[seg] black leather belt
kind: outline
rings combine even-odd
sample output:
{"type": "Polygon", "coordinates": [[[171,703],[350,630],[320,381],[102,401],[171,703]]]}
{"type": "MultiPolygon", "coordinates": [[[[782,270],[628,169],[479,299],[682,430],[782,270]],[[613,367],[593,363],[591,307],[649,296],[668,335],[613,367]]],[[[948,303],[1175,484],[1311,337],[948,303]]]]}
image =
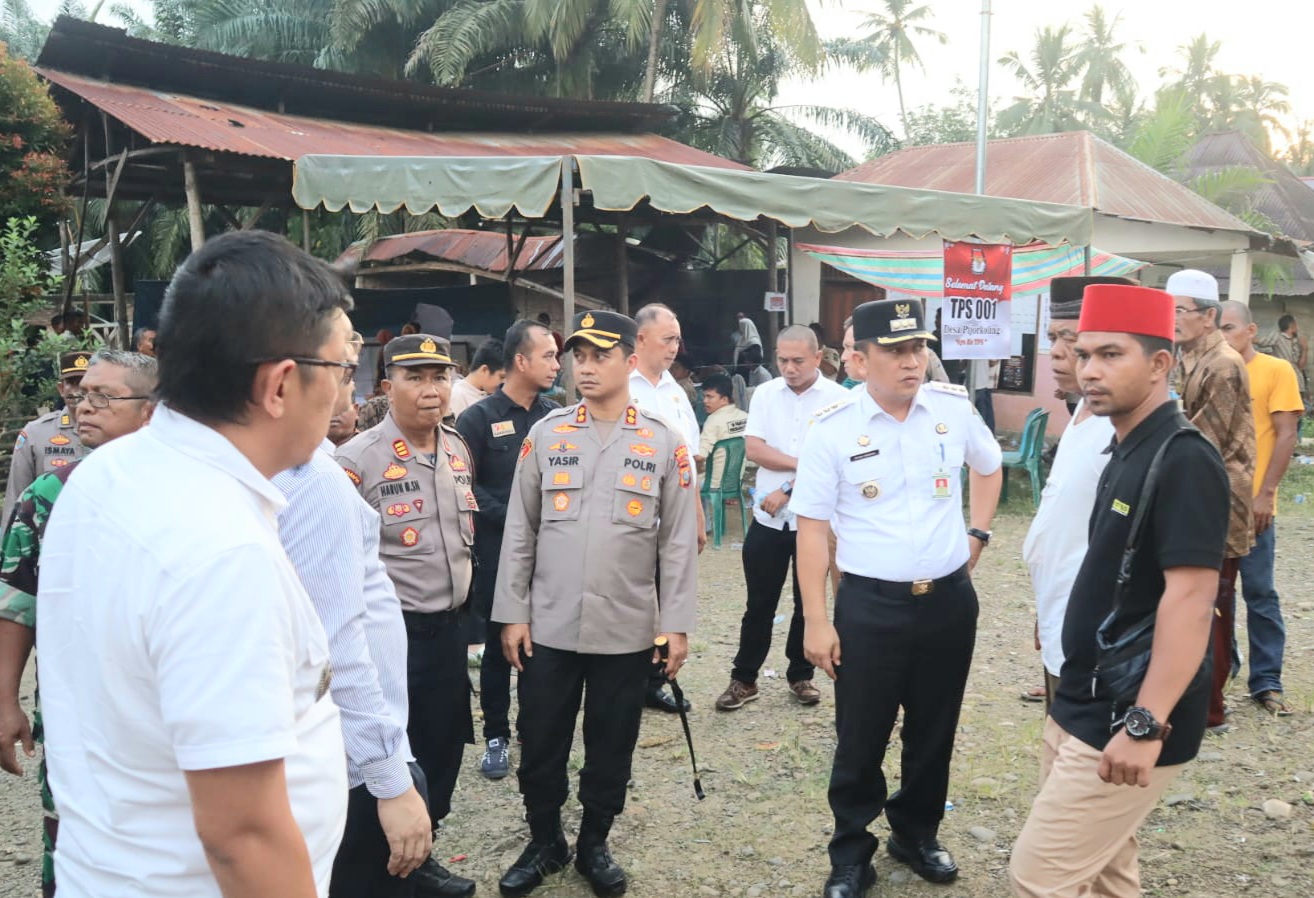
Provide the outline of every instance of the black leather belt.
{"type": "Polygon", "coordinates": [[[441,629],[460,624],[460,607],[439,612],[428,612],[402,611],[403,618],[408,635],[432,635],[441,629]]]}
{"type": "Polygon", "coordinates": [[[842,574],[844,579],[851,579],[859,584],[871,587],[884,594],[895,596],[908,595],[920,597],[933,593],[936,589],[966,581],[969,577],[967,565],[966,564],[949,574],[939,578],[910,581],[891,581],[847,573],[842,574]]]}

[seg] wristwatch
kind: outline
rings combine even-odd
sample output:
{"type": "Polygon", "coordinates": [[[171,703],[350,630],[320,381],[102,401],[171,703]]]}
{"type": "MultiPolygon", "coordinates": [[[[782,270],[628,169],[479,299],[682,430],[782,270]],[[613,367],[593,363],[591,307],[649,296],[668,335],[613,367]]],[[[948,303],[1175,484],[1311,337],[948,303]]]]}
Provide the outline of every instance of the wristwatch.
{"type": "Polygon", "coordinates": [[[786,496],[790,496],[792,494],[793,484],[792,480],[787,480],[779,488],[786,496]]]}
{"type": "Polygon", "coordinates": [[[1139,741],[1165,741],[1173,730],[1171,724],[1158,722],[1149,710],[1143,707],[1135,706],[1127,711],[1122,722],[1125,729],[1130,738],[1139,741]]]}
{"type": "Polygon", "coordinates": [[[988,545],[992,535],[992,531],[987,531],[976,528],[968,528],[966,532],[968,536],[977,538],[984,545],[988,545]]]}

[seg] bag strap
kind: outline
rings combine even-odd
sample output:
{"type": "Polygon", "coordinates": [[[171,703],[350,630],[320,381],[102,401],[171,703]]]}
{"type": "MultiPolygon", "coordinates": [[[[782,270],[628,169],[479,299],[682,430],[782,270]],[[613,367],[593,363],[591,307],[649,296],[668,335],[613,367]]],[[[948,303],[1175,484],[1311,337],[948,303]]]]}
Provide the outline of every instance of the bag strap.
{"type": "Polygon", "coordinates": [[[1172,432],[1157,450],[1150,464],[1141,491],[1123,552],[1116,583],[1113,607],[1110,620],[1114,619],[1120,610],[1126,590],[1131,578],[1131,573],[1140,537],[1145,527],[1146,518],[1156,492],[1159,473],[1167,450],[1175,438],[1184,434],[1200,432],[1194,425],[1187,424],[1172,432]]]}

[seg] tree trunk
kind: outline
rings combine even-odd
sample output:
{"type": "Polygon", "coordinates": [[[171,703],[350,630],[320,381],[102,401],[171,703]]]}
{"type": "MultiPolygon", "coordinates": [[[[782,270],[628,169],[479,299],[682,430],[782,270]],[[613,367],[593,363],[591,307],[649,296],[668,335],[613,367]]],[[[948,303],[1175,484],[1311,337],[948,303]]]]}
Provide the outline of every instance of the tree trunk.
{"type": "Polygon", "coordinates": [[[664,28],[664,22],[667,6],[667,0],[655,0],[651,25],[648,52],[643,89],[643,102],[651,104],[654,100],[656,68],[659,44],[664,28]]]}
{"type": "Polygon", "coordinates": [[[904,97],[902,89],[900,69],[897,57],[894,60],[894,73],[900,109],[901,122],[905,140],[909,139],[909,131],[907,121],[904,97]]]}

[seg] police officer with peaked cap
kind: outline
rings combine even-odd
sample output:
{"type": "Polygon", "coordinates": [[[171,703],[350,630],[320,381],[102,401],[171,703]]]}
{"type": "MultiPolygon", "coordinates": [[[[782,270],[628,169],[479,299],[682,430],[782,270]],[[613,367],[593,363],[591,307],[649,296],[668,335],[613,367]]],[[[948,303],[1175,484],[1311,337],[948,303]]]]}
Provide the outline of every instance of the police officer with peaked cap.
{"type": "MultiPolygon", "coordinates": [[[[468,597],[473,574],[474,513],[479,509],[473,492],[471,453],[456,429],[445,422],[454,367],[443,340],[432,335],[412,334],[393,339],[382,350],[390,408],[381,422],[339,447],[335,456],[366,501],[379,513],[381,524],[380,553],[401,604],[408,637],[407,671],[409,703],[408,736],[416,759],[427,780],[430,817],[435,825],[448,814],[465,744],[474,742],[464,629],[460,609],[468,597]]],[[[419,895],[468,896],[475,892],[475,882],[451,873],[432,861],[412,873],[419,895]]]]}
{"type": "Polygon", "coordinates": [[[500,623],[506,660],[519,670],[519,725],[523,740],[519,778],[532,840],[498,884],[504,896],[526,895],[571,860],[559,813],[569,793],[567,763],[582,699],[585,755],[578,791],[583,810],[575,865],[598,896],[621,895],[627,887],[626,874],[611,857],[607,842],[613,819],[624,807],[656,636],[665,636],[670,647],[666,675],[674,677],[684,660],[696,613],[697,501],[691,451],[680,431],[631,402],[628,380],[637,328],[632,319],[609,311],[577,314],[564,348],[572,354],[582,403],[549,413],[532,428],[522,447],[509,502],[492,618],[500,623]]]}
{"type": "Polygon", "coordinates": [[[90,363],[92,351],[78,350],[60,354],[58,391],[65,402],[65,408],[47,413],[30,422],[20,431],[14,446],[0,527],[7,523],[19,496],[38,476],[55,471],[80,459],[86,453],[76,432],[76,425],[72,414],[75,404],[67,399],[69,393],[75,392],[90,363]]]}
{"type": "Polygon", "coordinates": [[[855,361],[865,372],[866,388],[816,413],[801,453],[790,507],[798,516],[798,561],[805,620],[805,654],[835,680],[837,743],[828,793],[835,824],[829,850],[832,872],[825,886],[825,898],[858,898],[876,881],[872,860],[878,841],[867,828],[883,810],[892,831],[886,845],[890,855],[930,882],[949,882],[959,869],[936,838],[945,807],[954,737],[974,645],[979,602],[969,574],[987,542],[1002,480],[1000,448],[961,386],[924,381],[929,333],[920,301],[883,300],[859,305],[854,314],[855,361]],[[903,710],[901,786],[889,799],[881,764],[900,706],[903,710]],[[833,518],[837,537],[837,563],[842,575],[832,624],[826,615],[827,532],[833,518]],[[963,520],[961,469],[965,462],[971,468],[970,527],[963,520]]]}

